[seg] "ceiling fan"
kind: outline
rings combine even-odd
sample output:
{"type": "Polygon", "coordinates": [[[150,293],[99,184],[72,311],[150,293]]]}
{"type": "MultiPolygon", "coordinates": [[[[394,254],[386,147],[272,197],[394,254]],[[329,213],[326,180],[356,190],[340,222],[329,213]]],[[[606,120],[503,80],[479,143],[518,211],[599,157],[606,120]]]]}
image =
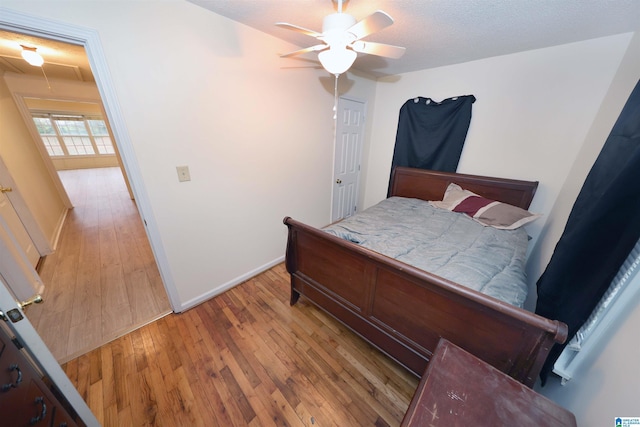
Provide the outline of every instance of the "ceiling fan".
{"type": "Polygon", "coordinates": [[[393,24],[393,19],[386,13],[379,10],[357,22],[353,16],[342,12],[343,0],[337,0],[338,12],[326,16],[323,21],[322,33],[295,25],[282,22],[276,23],[277,26],[314,37],[323,43],[281,55],[281,57],[289,57],[315,51],[319,52],[318,58],[325,69],[336,76],[348,70],[356,59],[358,53],[369,54],[397,59],[404,54],[406,48],[387,44],[364,41],[362,39],[393,24]]]}

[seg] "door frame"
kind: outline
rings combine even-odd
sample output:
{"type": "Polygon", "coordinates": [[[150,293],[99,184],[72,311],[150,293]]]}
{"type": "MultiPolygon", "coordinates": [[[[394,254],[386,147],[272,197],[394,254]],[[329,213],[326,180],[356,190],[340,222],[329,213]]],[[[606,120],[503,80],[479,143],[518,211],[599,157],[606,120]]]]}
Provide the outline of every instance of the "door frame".
{"type": "Polygon", "coordinates": [[[136,160],[135,153],[118,101],[98,32],[95,30],[33,16],[13,10],[0,7],[0,29],[11,31],[83,46],[87,55],[91,67],[107,118],[114,136],[114,142],[120,154],[122,165],[138,207],[166,291],[172,308],[174,312],[180,311],[180,302],[177,290],[170,270],[169,263],[162,245],[159,231],[143,182],[139,166],[136,160]]]}

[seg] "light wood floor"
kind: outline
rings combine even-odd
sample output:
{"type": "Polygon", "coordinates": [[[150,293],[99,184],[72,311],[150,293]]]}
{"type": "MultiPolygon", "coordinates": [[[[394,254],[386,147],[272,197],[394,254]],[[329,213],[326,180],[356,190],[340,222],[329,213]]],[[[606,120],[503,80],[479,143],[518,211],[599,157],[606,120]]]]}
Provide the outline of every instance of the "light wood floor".
{"type": "Polygon", "coordinates": [[[29,307],[25,313],[60,364],[95,348],[136,328],[171,312],[170,306],[135,203],[130,198],[120,168],[100,168],[79,170],[61,171],[60,176],[74,207],[67,215],[55,253],[47,257],[39,271],[44,284],[43,303],[29,307]]]}
{"type": "Polygon", "coordinates": [[[398,426],[418,383],[412,375],[302,298],[296,305],[289,307],[289,277],[282,264],[184,313],[168,315],[67,363],[63,368],[103,426],[321,426],[398,426]]]}

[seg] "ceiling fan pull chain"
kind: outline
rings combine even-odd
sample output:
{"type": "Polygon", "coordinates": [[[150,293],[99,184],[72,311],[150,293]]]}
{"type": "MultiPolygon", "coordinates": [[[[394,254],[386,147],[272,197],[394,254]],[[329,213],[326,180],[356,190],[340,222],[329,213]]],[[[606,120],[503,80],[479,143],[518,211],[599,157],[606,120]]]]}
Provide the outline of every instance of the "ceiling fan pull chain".
{"type": "Polygon", "coordinates": [[[48,90],[51,91],[51,86],[47,76],[44,70],[44,67],[41,67],[41,69],[43,73],[44,77],[46,81],[47,87],[48,85],[48,90]]]}
{"type": "Polygon", "coordinates": [[[334,112],[333,116],[334,122],[337,118],[337,113],[338,93],[338,82],[339,74],[335,74],[334,93],[334,103],[333,112],[334,112]]]}

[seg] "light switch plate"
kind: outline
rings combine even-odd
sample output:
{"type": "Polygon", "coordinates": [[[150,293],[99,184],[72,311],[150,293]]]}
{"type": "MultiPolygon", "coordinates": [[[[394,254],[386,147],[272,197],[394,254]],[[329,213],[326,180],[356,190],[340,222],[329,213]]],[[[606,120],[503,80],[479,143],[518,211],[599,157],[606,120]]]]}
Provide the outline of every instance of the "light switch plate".
{"type": "Polygon", "coordinates": [[[188,166],[177,166],[176,168],[178,176],[179,182],[183,182],[191,180],[188,166]]]}

